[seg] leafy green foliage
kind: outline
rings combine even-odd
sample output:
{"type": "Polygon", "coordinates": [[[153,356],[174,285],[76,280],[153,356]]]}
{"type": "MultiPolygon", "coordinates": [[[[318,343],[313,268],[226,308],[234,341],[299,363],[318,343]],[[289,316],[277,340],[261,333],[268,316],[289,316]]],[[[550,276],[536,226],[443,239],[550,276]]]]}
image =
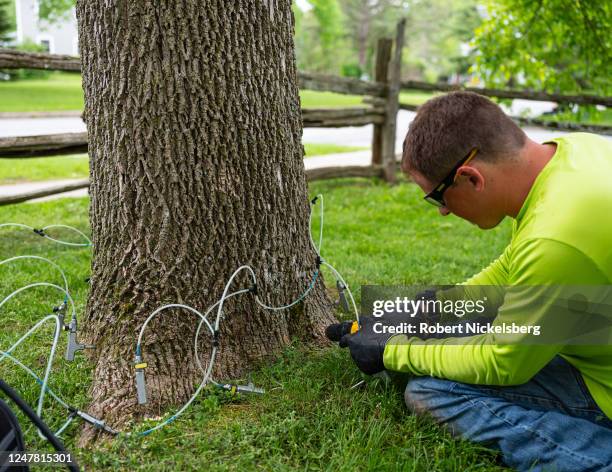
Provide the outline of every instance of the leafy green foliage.
{"type": "Polygon", "coordinates": [[[77,0],[39,0],[39,17],[50,22],[54,22],[63,19],[67,15],[71,8],[75,6],[77,0]]]}
{"type": "Polygon", "coordinates": [[[612,3],[604,1],[564,0],[490,0],[488,4],[488,18],[476,32],[475,46],[478,52],[475,70],[484,78],[487,84],[497,86],[520,85],[540,90],[561,91],[590,90],[600,94],[609,94],[611,89],[610,77],[612,73],[612,3]]]}
{"type": "Polygon", "coordinates": [[[8,39],[8,33],[15,29],[14,18],[14,7],[13,0],[0,0],[0,44],[8,39]]]}
{"type": "Polygon", "coordinates": [[[406,46],[404,52],[404,75],[412,78],[423,79],[433,82],[446,79],[455,74],[465,74],[471,63],[471,57],[466,54],[468,44],[472,39],[474,30],[482,20],[476,8],[476,2],[472,0],[430,0],[426,2],[415,2],[409,12],[407,27],[406,46]]]}
{"type": "Polygon", "coordinates": [[[339,0],[344,14],[344,30],[350,41],[350,46],[355,57],[357,63],[363,72],[372,70],[374,56],[378,37],[393,37],[397,21],[406,14],[410,2],[403,0],[339,0]]]}
{"type": "Polygon", "coordinates": [[[319,28],[318,35],[322,50],[324,54],[332,53],[341,35],[341,12],[337,0],[309,0],[313,8],[313,13],[319,24],[319,28]]]}
{"type": "Polygon", "coordinates": [[[581,105],[583,106],[562,107],[558,107],[554,113],[548,113],[540,117],[542,119],[560,122],[570,122],[612,126],[612,108],[606,108],[590,105],[581,105]]]}
{"type": "Polygon", "coordinates": [[[343,64],[341,67],[341,75],[345,77],[350,77],[359,79],[360,78],[361,78],[363,72],[359,64],[343,64]]]}
{"type": "MultiPolygon", "coordinates": [[[[475,8],[475,0],[433,0],[429,1],[409,0],[338,0],[343,12],[343,32],[348,41],[343,45],[348,49],[344,52],[337,52],[335,58],[344,61],[343,69],[352,69],[358,64],[362,73],[372,76],[378,38],[395,38],[397,22],[404,17],[408,19],[406,30],[404,57],[404,76],[432,80],[466,70],[468,66],[461,50],[462,43],[467,43],[472,37],[473,28],[482,21],[475,8]],[[450,18],[446,21],[441,22],[440,18],[450,18]]],[[[298,59],[303,53],[298,43],[297,51],[298,59]]]]}
{"type": "Polygon", "coordinates": [[[335,74],[339,74],[340,68],[347,51],[346,43],[343,38],[342,21],[342,14],[337,0],[308,0],[312,8],[308,12],[303,12],[297,7],[293,8],[296,15],[296,33],[295,37],[298,65],[298,69],[335,74]]]}

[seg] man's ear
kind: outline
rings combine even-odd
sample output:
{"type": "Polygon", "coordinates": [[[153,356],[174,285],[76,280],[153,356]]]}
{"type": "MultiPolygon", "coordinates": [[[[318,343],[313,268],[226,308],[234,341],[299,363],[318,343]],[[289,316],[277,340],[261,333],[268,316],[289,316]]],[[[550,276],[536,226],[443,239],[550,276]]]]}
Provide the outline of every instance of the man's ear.
{"type": "Polygon", "coordinates": [[[457,177],[460,178],[467,179],[474,188],[474,190],[479,191],[483,190],[485,186],[485,179],[483,175],[476,167],[468,166],[461,166],[457,171],[457,177]]]}

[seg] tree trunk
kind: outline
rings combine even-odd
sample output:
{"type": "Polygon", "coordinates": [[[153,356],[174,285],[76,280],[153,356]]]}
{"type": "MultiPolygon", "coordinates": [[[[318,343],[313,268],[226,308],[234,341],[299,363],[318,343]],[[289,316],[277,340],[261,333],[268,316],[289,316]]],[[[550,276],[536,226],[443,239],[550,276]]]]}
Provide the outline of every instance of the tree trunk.
{"type": "MultiPolygon", "coordinates": [[[[239,265],[249,264],[257,275],[259,296],[271,305],[283,305],[299,296],[311,282],[317,261],[308,236],[308,201],[301,142],[302,128],[293,42],[293,22],[290,0],[176,1],[79,0],[77,5],[91,171],[91,226],[94,245],[91,284],[84,323],[87,341],[96,343],[92,410],[117,426],[134,414],[163,412],[168,405],[186,400],[202,378],[194,362],[193,336],[199,319],[185,311],[174,310],[161,313],[149,326],[142,345],[147,368],[148,403],[145,408],[137,406],[133,363],[137,332],[148,315],[163,303],[185,303],[203,311],[220,298],[227,279],[239,265]]],[[[260,310],[251,293],[228,299],[220,329],[220,348],[212,376],[218,380],[238,377],[257,362],[280,351],[294,337],[321,344],[325,326],[334,319],[320,279],[305,301],[286,311],[275,312],[260,310]]],[[[237,278],[230,292],[252,285],[245,272],[237,278]]],[[[210,351],[210,336],[203,336],[203,361],[210,351]]]]}
{"type": "Polygon", "coordinates": [[[366,71],[367,51],[371,17],[370,6],[367,1],[364,1],[362,5],[362,16],[358,26],[358,59],[362,72],[366,71]]]}

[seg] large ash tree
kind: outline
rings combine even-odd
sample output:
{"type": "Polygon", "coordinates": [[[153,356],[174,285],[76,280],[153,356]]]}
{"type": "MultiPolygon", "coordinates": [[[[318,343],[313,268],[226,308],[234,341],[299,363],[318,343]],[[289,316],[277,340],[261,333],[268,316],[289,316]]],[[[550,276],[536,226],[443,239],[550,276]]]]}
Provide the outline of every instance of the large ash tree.
{"type": "MultiPolygon", "coordinates": [[[[80,0],[77,5],[91,171],[91,225],[94,245],[90,293],[83,325],[88,341],[96,344],[92,412],[118,425],[135,413],[158,412],[189,397],[202,377],[193,360],[193,338],[198,319],[187,312],[167,311],[152,322],[143,342],[147,371],[149,403],[144,409],[136,404],[133,361],[137,332],[148,314],[165,302],[186,303],[202,311],[218,300],[231,273],[245,263],[256,271],[259,296],[270,305],[282,305],[302,294],[312,279],[317,260],[308,235],[309,206],[303,161],[302,128],[293,42],[293,23],[290,0],[174,1],[80,0]]],[[[304,302],[287,311],[271,312],[260,309],[250,294],[228,299],[220,333],[220,350],[213,373],[216,379],[235,378],[264,358],[281,350],[295,336],[311,344],[322,342],[325,325],[332,321],[331,307],[319,280],[304,302]]],[[[250,287],[250,279],[243,272],[231,290],[250,287]]],[[[202,354],[204,362],[210,350],[210,337],[203,336],[202,354]]]]}

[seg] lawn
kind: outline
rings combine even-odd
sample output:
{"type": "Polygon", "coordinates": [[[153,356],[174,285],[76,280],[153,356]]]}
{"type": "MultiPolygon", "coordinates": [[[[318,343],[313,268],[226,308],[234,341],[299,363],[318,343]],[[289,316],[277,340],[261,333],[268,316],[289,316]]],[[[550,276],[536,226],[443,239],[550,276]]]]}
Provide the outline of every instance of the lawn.
{"type": "MultiPolygon", "coordinates": [[[[120,438],[94,449],[80,450],[75,446],[79,425],[71,424],[63,438],[82,463],[94,470],[324,470],[334,471],[427,470],[445,471],[500,470],[494,455],[477,446],[454,439],[427,420],[409,416],[403,404],[401,389],[370,378],[361,389],[349,389],[361,376],[346,351],[334,347],[314,352],[296,344],[252,374],[254,383],[269,390],[264,396],[231,398],[212,391],[205,392],[179,420],[143,439],[120,438]]],[[[510,222],[486,233],[455,217],[440,218],[435,210],[422,203],[420,189],[406,182],[391,188],[376,180],[356,179],[313,182],[309,192],[325,196],[325,224],[323,256],[342,273],[358,297],[361,284],[408,284],[451,283],[463,280],[498,255],[510,238],[510,222]]],[[[51,258],[65,269],[79,314],[83,313],[88,287],[84,280],[90,269],[90,250],[59,246],[26,231],[0,228],[0,260],[19,254],[35,254],[51,258]]],[[[60,200],[0,208],[0,222],[15,221],[39,227],[53,222],[73,225],[88,233],[88,198],[60,200]]],[[[63,298],[52,291],[40,290],[22,294],[2,307],[5,328],[0,331],[0,349],[5,349],[63,298]]],[[[87,409],[91,364],[80,354],[75,363],[66,363],[60,354],[54,366],[51,387],[74,405],[87,409]]],[[[0,266],[0,293],[5,294],[23,285],[37,281],[60,282],[59,274],[45,264],[23,262],[9,266],[0,266]]],[[[41,375],[49,346],[51,328],[47,330],[14,354],[41,375]]],[[[0,375],[21,392],[32,405],[37,400],[37,385],[5,361],[0,364],[0,375]]],[[[64,421],[64,412],[47,400],[44,415],[54,429],[64,421]]],[[[37,440],[34,429],[26,426],[26,436],[31,449],[50,450],[37,440]]],[[[327,285],[334,286],[334,279],[326,272],[327,285]]],[[[65,340],[63,335],[59,353],[63,352],[65,340]]]]}
{"type": "Polygon", "coordinates": [[[17,159],[0,159],[0,184],[10,184],[29,181],[39,181],[69,179],[86,178],[89,173],[89,163],[87,155],[76,155],[72,156],[67,156],[43,158],[17,159]]]}
{"type": "Polygon", "coordinates": [[[81,86],[81,77],[79,73],[51,72],[48,78],[38,79],[30,79],[14,81],[0,81],[0,112],[60,111],[71,110],[82,110],[84,106],[83,101],[83,94],[81,86]]]}
{"type": "Polygon", "coordinates": [[[355,95],[348,95],[329,92],[324,92],[309,90],[300,90],[300,98],[302,108],[332,108],[355,107],[361,107],[365,106],[362,101],[363,97],[355,95]]]}
{"type": "Polygon", "coordinates": [[[370,149],[368,147],[348,146],[323,143],[304,143],[305,155],[306,158],[310,157],[323,155],[330,154],[343,153],[364,150],[370,149]]]}
{"type": "MultiPolygon", "coordinates": [[[[86,178],[89,174],[89,165],[87,155],[76,155],[74,156],[66,156],[43,158],[17,159],[0,159],[0,185],[4,185],[30,181],[38,181],[86,178]]],[[[310,157],[329,154],[342,153],[369,149],[365,147],[347,146],[321,143],[304,143],[305,157],[310,157]]]]}
{"type": "MultiPolygon", "coordinates": [[[[83,94],[79,74],[62,72],[52,72],[47,79],[33,79],[10,82],[0,82],[0,112],[21,112],[79,110],[83,110],[83,94]]],[[[359,106],[364,106],[361,96],[306,90],[300,91],[301,103],[303,108],[333,108],[359,106]]],[[[401,93],[400,100],[405,103],[414,104],[421,104],[433,95],[423,92],[411,91],[401,93]]]]}
{"type": "MultiPolygon", "coordinates": [[[[83,110],[83,92],[81,86],[81,79],[79,74],[60,72],[52,72],[47,79],[35,79],[4,82],[0,81],[0,112],[17,112],[79,110],[83,110]]],[[[322,92],[305,90],[300,92],[302,105],[305,108],[328,108],[354,106],[363,106],[361,96],[346,95],[329,92],[322,92]]]]}
{"type": "Polygon", "coordinates": [[[434,93],[424,92],[413,90],[408,91],[400,91],[400,103],[408,104],[413,105],[420,105],[436,95],[441,95],[438,93],[434,93]]]}

